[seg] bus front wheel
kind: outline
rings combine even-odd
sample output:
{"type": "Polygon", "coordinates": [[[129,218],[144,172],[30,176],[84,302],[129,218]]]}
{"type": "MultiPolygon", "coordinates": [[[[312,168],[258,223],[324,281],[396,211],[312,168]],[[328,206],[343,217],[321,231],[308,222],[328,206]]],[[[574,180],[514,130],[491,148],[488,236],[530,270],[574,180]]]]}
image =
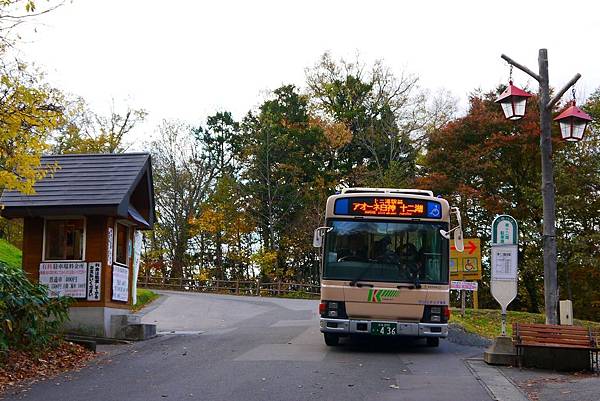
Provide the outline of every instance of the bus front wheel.
{"type": "Polygon", "coordinates": [[[430,337],[426,339],[427,346],[430,347],[438,347],[439,345],[439,338],[437,337],[430,337]]]}
{"type": "Polygon", "coordinates": [[[327,346],[337,346],[339,343],[339,335],[335,334],[328,333],[324,333],[324,339],[327,346]]]}

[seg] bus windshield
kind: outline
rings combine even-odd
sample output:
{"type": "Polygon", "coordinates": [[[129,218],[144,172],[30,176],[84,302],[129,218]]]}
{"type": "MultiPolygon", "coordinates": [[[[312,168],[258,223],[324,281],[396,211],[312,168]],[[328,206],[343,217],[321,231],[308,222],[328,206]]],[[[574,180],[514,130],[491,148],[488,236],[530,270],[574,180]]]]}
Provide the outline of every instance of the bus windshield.
{"type": "Polygon", "coordinates": [[[323,279],[342,279],[340,280],[422,283],[448,284],[448,267],[449,241],[443,238],[439,232],[440,229],[447,230],[447,223],[409,222],[395,222],[330,220],[332,231],[327,232],[324,259],[323,279]]]}

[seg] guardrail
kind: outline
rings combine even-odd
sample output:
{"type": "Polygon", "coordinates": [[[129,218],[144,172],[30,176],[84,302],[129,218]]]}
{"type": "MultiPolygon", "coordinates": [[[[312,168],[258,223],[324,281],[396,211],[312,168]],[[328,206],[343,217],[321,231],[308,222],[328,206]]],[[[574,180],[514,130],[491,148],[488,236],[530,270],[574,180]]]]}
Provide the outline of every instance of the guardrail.
{"type": "Polygon", "coordinates": [[[259,280],[201,280],[181,278],[167,278],[147,277],[138,277],[137,286],[141,288],[173,290],[197,292],[227,293],[238,295],[269,296],[279,296],[287,294],[301,292],[310,295],[316,296],[320,295],[320,285],[283,282],[262,282],[259,280]]]}

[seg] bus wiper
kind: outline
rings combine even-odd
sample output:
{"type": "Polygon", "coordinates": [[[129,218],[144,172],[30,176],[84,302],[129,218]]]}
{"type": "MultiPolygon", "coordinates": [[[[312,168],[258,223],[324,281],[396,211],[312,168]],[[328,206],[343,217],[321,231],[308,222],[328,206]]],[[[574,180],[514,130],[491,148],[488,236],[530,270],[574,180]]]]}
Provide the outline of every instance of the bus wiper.
{"type": "MultiPolygon", "coordinates": [[[[350,286],[358,286],[357,284],[368,271],[370,270],[371,266],[372,265],[369,265],[360,272],[354,279],[350,281],[350,286]]],[[[369,286],[366,284],[361,284],[361,286],[369,286]]]]}
{"type": "Polygon", "coordinates": [[[420,281],[418,276],[417,275],[414,279],[413,283],[409,284],[405,284],[397,285],[397,288],[400,289],[404,288],[415,289],[420,289],[421,287],[420,281]]]}

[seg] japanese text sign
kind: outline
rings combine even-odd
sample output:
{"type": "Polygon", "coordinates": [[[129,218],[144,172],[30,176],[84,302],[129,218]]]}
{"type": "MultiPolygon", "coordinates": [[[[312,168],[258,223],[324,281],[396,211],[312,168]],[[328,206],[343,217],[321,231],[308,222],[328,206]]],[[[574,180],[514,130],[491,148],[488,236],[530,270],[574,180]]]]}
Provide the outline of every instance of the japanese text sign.
{"type": "Polygon", "coordinates": [[[50,297],[65,296],[76,298],[86,298],[86,277],[87,271],[85,262],[52,262],[48,263],[41,263],[39,270],[39,282],[44,285],[48,286],[48,294],[50,297]]]}
{"type": "Polygon", "coordinates": [[[375,197],[352,197],[350,198],[342,198],[336,200],[334,211],[336,215],[371,216],[408,217],[418,217],[436,219],[442,218],[442,208],[439,202],[407,198],[375,197]]]}

